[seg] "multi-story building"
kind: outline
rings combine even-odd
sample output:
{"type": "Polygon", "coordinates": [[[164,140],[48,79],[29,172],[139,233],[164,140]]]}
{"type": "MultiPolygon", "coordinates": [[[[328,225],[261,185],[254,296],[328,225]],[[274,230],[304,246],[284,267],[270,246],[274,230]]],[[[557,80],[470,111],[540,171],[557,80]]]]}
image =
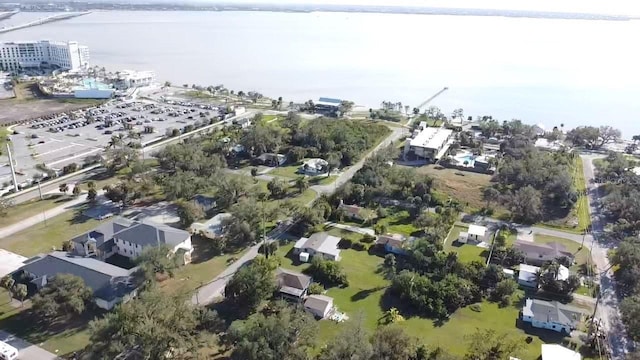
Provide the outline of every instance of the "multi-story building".
{"type": "Polygon", "coordinates": [[[435,162],[441,158],[445,154],[449,147],[449,142],[453,134],[452,130],[440,127],[432,127],[424,126],[420,125],[413,136],[407,139],[404,148],[404,157],[423,159],[431,162],[435,162]]]}
{"type": "Polygon", "coordinates": [[[66,70],[75,70],[86,68],[89,62],[89,52],[88,47],[79,45],[77,41],[61,42],[56,42],[45,40],[31,41],[0,42],[0,70],[9,71],[19,71],[26,68],[36,68],[44,66],[54,66],[66,70]]]}

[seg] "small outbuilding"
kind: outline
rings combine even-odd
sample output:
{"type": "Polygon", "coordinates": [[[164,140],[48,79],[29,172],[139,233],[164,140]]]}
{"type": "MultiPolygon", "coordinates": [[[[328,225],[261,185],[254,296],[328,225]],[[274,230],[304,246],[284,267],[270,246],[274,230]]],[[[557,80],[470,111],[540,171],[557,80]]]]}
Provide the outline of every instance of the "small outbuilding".
{"type": "Polygon", "coordinates": [[[333,298],[323,295],[311,295],[306,298],[304,305],[305,310],[306,310],[315,316],[315,317],[320,319],[328,317],[331,312],[333,308],[333,298]]]}
{"type": "Polygon", "coordinates": [[[535,266],[524,264],[519,264],[518,284],[524,286],[533,288],[537,288],[538,284],[537,283],[537,274],[540,270],[540,268],[535,266]]]}

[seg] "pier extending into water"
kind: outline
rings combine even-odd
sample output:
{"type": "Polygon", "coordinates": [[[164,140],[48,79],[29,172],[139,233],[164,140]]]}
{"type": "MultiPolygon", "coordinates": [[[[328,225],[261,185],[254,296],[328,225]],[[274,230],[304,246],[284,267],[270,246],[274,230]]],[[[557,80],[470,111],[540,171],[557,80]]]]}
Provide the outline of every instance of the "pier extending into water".
{"type": "Polygon", "coordinates": [[[0,34],[21,29],[40,25],[56,21],[65,20],[67,19],[84,15],[92,13],[88,11],[86,12],[79,12],[58,14],[39,19],[31,22],[15,26],[7,27],[0,28],[0,34]]]}

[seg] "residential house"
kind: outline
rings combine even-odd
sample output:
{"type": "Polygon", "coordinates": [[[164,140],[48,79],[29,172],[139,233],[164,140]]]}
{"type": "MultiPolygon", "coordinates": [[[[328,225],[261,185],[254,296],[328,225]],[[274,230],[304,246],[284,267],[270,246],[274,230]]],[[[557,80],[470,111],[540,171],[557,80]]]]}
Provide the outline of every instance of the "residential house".
{"type": "Polygon", "coordinates": [[[284,298],[301,302],[306,297],[308,289],[312,281],[312,278],[306,275],[281,268],[278,268],[276,272],[276,281],[278,290],[281,296],[284,298]]]}
{"type": "Polygon", "coordinates": [[[573,261],[574,257],[572,253],[566,250],[565,246],[556,242],[552,242],[543,244],[520,240],[516,240],[514,243],[514,248],[521,251],[525,257],[525,263],[533,265],[540,266],[546,262],[551,261],[560,257],[567,257],[573,261]]]}
{"type": "Polygon", "coordinates": [[[205,212],[210,210],[216,207],[217,205],[216,198],[214,197],[200,194],[195,196],[194,196],[193,200],[195,204],[201,207],[205,212]]]}
{"type": "Polygon", "coordinates": [[[339,208],[344,210],[344,213],[347,218],[362,221],[364,222],[370,220],[375,216],[373,211],[357,205],[349,205],[345,204],[341,199],[340,201],[339,208]]]}
{"type": "Polygon", "coordinates": [[[453,131],[442,127],[427,127],[416,133],[411,137],[406,139],[403,155],[407,158],[413,158],[424,159],[430,162],[435,162],[443,157],[449,148],[450,142],[453,135],[453,131]]]}
{"type": "Polygon", "coordinates": [[[324,97],[320,97],[318,101],[314,104],[315,108],[315,112],[327,115],[333,115],[337,114],[339,110],[342,103],[341,99],[330,98],[324,97]]]}
{"type": "Polygon", "coordinates": [[[406,237],[400,234],[386,234],[384,235],[379,235],[376,241],[376,244],[383,245],[385,249],[385,251],[391,253],[399,255],[403,255],[407,253],[407,249],[413,242],[416,239],[412,237],[406,237]]]}
{"type": "Polygon", "coordinates": [[[546,301],[535,299],[527,299],[521,313],[521,317],[522,321],[529,323],[534,327],[538,328],[547,329],[562,333],[569,334],[576,329],[578,325],[581,321],[584,314],[581,309],[560,303],[556,301],[546,301]]]}
{"type": "Polygon", "coordinates": [[[310,175],[317,175],[325,173],[328,171],[328,162],[322,159],[315,158],[313,159],[309,159],[303,162],[299,169],[299,173],[310,175]]]}
{"type": "Polygon", "coordinates": [[[259,164],[274,167],[283,166],[286,162],[286,156],[281,154],[265,153],[263,153],[254,160],[259,164]]]}
{"type": "Polygon", "coordinates": [[[245,129],[251,126],[252,125],[252,121],[251,118],[245,117],[244,118],[234,119],[232,122],[233,125],[242,129],[245,129]]]}
{"type": "Polygon", "coordinates": [[[460,243],[466,243],[470,242],[475,243],[479,243],[485,241],[487,238],[487,228],[479,225],[471,224],[469,227],[467,232],[460,232],[459,236],[457,240],[460,243]]]}
{"type": "Polygon", "coordinates": [[[115,254],[133,259],[139,256],[145,247],[165,245],[169,247],[173,253],[182,253],[181,261],[186,264],[190,262],[193,249],[189,232],[171,227],[163,224],[158,224],[147,220],[136,221],[118,217],[101,225],[95,229],[72,239],[72,253],[79,256],[94,257],[99,260],[104,260],[115,254]]]}
{"type": "Polygon", "coordinates": [[[582,360],[582,357],[580,353],[573,351],[562,346],[557,344],[542,344],[541,349],[541,360],[582,360]]]}
{"type": "Polygon", "coordinates": [[[333,298],[323,295],[311,295],[306,298],[304,304],[304,308],[316,317],[320,319],[328,317],[333,309],[333,298]]]}
{"type": "Polygon", "coordinates": [[[535,266],[524,264],[519,264],[518,284],[523,286],[537,289],[538,285],[537,281],[538,277],[538,273],[540,270],[540,268],[535,266]]]}
{"type": "Polygon", "coordinates": [[[203,235],[208,238],[213,239],[220,237],[224,234],[224,227],[223,229],[224,220],[232,217],[232,214],[228,213],[221,213],[216,215],[212,218],[203,223],[194,223],[189,227],[193,233],[199,233],[203,235]]]}
{"type": "Polygon", "coordinates": [[[112,265],[94,258],[73,255],[59,251],[55,251],[49,254],[40,255],[29,260],[18,270],[30,278],[30,283],[38,290],[47,285],[48,281],[60,274],[70,274],[82,278],[85,284],[93,290],[96,306],[109,311],[118,303],[127,301],[136,295],[137,283],[132,275],[136,268],[129,270],[112,265]]]}
{"type": "Polygon", "coordinates": [[[303,237],[296,242],[294,246],[294,254],[299,254],[301,261],[317,255],[329,260],[340,261],[340,249],[337,247],[342,238],[330,235],[326,232],[320,232],[312,235],[308,238],[303,237]]]}

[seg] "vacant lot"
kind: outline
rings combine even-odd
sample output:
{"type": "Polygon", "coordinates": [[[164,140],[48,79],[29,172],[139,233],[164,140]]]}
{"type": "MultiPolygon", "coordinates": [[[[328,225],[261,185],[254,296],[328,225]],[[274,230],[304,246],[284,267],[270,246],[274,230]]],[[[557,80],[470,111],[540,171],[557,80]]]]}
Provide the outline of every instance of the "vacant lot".
{"type": "MultiPolygon", "coordinates": [[[[486,206],[486,202],[482,198],[482,189],[490,185],[491,175],[468,172],[431,165],[415,168],[419,173],[428,175],[434,178],[436,191],[447,195],[458,201],[465,206],[465,211],[471,213],[475,212],[486,206]]],[[[494,215],[499,216],[507,211],[503,207],[492,204],[496,208],[494,215]]]]}
{"type": "Polygon", "coordinates": [[[0,100],[0,124],[5,124],[17,121],[21,121],[56,113],[71,111],[103,103],[99,100],[85,99],[51,99],[43,98],[37,89],[37,86],[33,83],[21,83],[16,86],[16,98],[10,99],[0,100]]]}
{"type": "Polygon", "coordinates": [[[419,229],[415,227],[408,211],[403,210],[401,211],[395,211],[391,212],[388,216],[379,220],[376,224],[384,224],[387,228],[387,232],[401,234],[406,236],[417,235],[419,229]]]}

